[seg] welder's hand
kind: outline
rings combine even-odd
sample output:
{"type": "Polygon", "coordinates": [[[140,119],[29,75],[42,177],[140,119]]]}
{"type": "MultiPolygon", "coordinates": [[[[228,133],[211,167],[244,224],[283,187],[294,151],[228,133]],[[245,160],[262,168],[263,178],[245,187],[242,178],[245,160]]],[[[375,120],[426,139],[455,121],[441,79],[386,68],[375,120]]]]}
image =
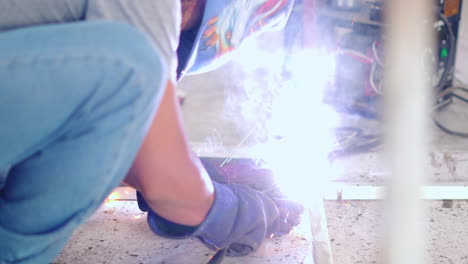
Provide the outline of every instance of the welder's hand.
{"type": "Polygon", "coordinates": [[[213,181],[230,185],[239,185],[248,186],[256,190],[261,192],[270,198],[278,208],[280,221],[276,221],[276,226],[272,228],[272,233],[276,236],[289,233],[293,227],[300,223],[301,216],[304,211],[304,207],[299,203],[288,199],[281,191],[280,187],[276,185],[272,171],[259,166],[255,161],[247,159],[241,160],[234,160],[224,166],[220,166],[222,160],[210,158],[200,159],[213,181]]]}
{"type": "Polygon", "coordinates": [[[161,236],[172,238],[183,238],[193,236],[197,237],[208,247],[214,250],[227,249],[226,256],[244,256],[258,249],[265,238],[277,234],[283,234],[289,232],[294,226],[298,224],[298,217],[302,208],[298,205],[285,200],[274,200],[264,193],[247,186],[237,185],[227,185],[214,182],[215,192],[215,199],[212,207],[204,221],[197,227],[188,227],[179,225],[169,222],[150,210],[144,203],[143,197],[139,196],[139,202],[140,208],[148,210],[148,223],[153,232],[161,236]]]}

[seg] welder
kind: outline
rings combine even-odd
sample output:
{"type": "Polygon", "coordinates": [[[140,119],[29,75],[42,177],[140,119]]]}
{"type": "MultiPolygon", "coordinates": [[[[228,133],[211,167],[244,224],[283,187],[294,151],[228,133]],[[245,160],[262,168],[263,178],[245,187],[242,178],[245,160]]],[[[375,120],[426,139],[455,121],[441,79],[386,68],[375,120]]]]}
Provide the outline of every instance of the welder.
{"type": "Polygon", "coordinates": [[[265,238],[275,234],[287,233],[297,222],[301,209],[294,204],[278,200],[249,186],[223,184],[212,181],[197,157],[190,150],[183,128],[175,88],[178,80],[186,73],[199,73],[219,67],[246,37],[275,27],[285,22],[291,9],[292,0],[31,0],[18,1],[2,0],[0,7],[0,263],[49,263],[56,257],[74,231],[122,180],[137,190],[140,208],[148,213],[148,225],[154,233],[167,237],[196,237],[213,250],[225,250],[228,256],[242,256],[256,250],[265,238]]]}

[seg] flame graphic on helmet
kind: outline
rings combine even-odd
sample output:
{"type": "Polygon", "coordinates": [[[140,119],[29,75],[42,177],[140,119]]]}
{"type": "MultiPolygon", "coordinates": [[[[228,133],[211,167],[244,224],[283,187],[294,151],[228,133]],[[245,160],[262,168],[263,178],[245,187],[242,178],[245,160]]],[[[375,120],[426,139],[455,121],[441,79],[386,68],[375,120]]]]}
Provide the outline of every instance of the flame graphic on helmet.
{"type": "Polygon", "coordinates": [[[219,15],[214,17],[209,20],[202,36],[201,48],[206,49],[215,48],[217,57],[227,53],[240,45],[244,38],[256,32],[261,28],[273,28],[286,22],[289,11],[284,12],[286,7],[290,6],[291,0],[235,0],[225,7],[219,15]]]}

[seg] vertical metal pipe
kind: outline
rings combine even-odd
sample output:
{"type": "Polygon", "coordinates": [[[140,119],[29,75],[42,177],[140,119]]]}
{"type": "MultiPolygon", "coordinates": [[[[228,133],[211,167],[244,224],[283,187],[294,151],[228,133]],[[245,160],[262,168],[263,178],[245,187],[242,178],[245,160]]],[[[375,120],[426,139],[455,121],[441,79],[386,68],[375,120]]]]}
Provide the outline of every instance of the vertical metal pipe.
{"type": "Polygon", "coordinates": [[[432,47],[432,18],[431,14],[433,1],[421,0],[387,0],[385,8],[386,12],[385,71],[385,88],[384,92],[387,135],[387,147],[392,174],[388,182],[386,193],[387,202],[386,227],[386,238],[384,251],[385,263],[404,264],[424,264],[424,229],[423,225],[424,211],[424,204],[421,198],[421,190],[426,172],[425,165],[429,124],[429,104],[431,89],[424,63],[424,51],[432,47]]]}

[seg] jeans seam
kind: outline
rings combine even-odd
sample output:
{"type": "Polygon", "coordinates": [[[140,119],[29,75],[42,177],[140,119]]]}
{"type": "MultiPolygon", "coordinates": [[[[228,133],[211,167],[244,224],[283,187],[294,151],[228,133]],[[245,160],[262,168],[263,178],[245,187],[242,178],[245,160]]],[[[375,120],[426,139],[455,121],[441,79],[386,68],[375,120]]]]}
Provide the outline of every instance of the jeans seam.
{"type": "Polygon", "coordinates": [[[81,60],[92,59],[99,60],[103,62],[109,62],[116,65],[122,65],[128,67],[129,69],[133,69],[138,68],[135,64],[126,62],[126,60],[122,58],[92,54],[70,55],[51,55],[43,56],[45,55],[27,56],[29,57],[21,56],[14,56],[10,58],[6,59],[0,59],[0,67],[4,67],[8,66],[12,64],[19,63],[25,64],[33,62],[37,60],[51,60],[55,61],[72,60],[81,60]]]}

